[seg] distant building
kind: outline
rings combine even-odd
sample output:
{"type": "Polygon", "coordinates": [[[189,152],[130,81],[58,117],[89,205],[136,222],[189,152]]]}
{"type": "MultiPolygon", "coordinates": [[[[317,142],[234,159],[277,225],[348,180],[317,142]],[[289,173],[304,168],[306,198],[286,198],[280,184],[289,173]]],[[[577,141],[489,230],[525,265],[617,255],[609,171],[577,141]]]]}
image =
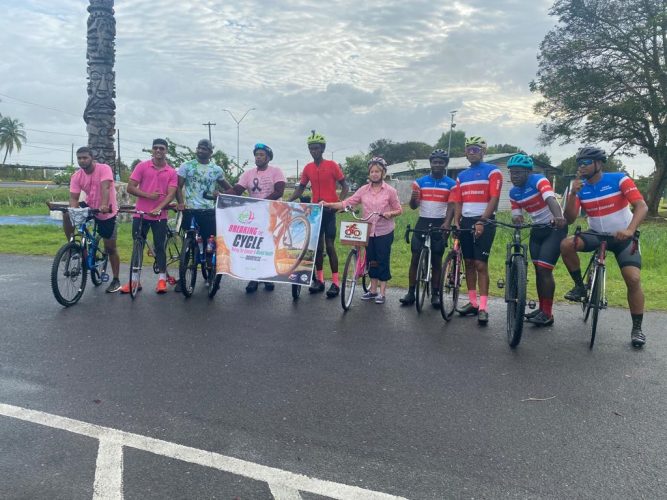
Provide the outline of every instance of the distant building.
{"type": "MultiPolygon", "coordinates": [[[[403,204],[408,202],[410,195],[409,187],[413,179],[430,173],[430,164],[428,159],[421,159],[389,165],[387,171],[387,176],[399,190],[399,196],[403,204]]],[[[508,193],[511,187],[507,162],[513,154],[501,153],[499,154],[489,154],[484,157],[484,162],[496,165],[500,170],[503,176],[503,185],[498,210],[510,210],[510,205],[508,193]]],[[[450,158],[447,174],[455,180],[459,173],[469,167],[470,163],[465,157],[450,158]]],[[[535,159],[535,172],[544,174],[553,183],[555,174],[561,171],[557,168],[535,159]]]]}

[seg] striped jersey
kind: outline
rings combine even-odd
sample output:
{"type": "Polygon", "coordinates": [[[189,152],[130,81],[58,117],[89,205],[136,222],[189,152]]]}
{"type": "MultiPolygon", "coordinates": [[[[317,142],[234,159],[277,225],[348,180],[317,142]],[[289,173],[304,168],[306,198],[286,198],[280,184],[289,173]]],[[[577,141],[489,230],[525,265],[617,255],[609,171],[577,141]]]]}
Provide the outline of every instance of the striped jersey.
{"type": "Polygon", "coordinates": [[[627,228],[632,219],[632,213],[628,204],[644,199],[633,180],[622,172],[603,173],[600,181],[590,185],[588,181],[584,182],[582,189],[577,194],[577,209],[582,208],[586,211],[589,228],[597,233],[611,234],[627,228]]]}
{"type": "Polygon", "coordinates": [[[439,179],[434,178],[430,174],[413,181],[412,190],[418,193],[419,207],[419,211],[420,217],[431,218],[444,218],[446,214],[447,206],[452,188],[455,186],[455,181],[449,177],[445,176],[439,179]]]}
{"type": "Polygon", "coordinates": [[[491,198],[500,196],[502,186],[503,178],[499,169],[494,165],[486,163],[480,163],[476,165],[472,165],[458,175],[456,183],[456,192],[451,201],[462,202],[462,217],[479,217],[483,214],[491,198]]]}
{"type": "Polygon", "coordinates": [[[524,210],[529,213],[533,222],[537,224],[548,223],[552,220],[552,214],[547,204],[547,199],[555,196],[553,189],[549,181],[544,175],[535,173],[528,176],[526,183],[522,187],[515,186],[510,189],[509,194],[512,212],[512,216],[521,216],[524,210]]]}

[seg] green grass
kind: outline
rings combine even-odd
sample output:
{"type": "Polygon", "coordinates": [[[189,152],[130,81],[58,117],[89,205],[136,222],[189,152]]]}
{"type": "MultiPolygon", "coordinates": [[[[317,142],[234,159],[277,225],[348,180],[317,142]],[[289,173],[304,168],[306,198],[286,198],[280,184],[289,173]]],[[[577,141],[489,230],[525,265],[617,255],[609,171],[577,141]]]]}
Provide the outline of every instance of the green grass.
{"type": "Polygon", "coordinates": [[[46,201],[67,201],[69,198],[69,192],[67,187],[51,189],[46,189],[42,188],[0,188],[0,215],[43,215],[49,212],[46,206],[46,201]]]}
{"type": "MultiPolygon", "coordinates": [[[[667,224],[663,222],[647,222],[642,225],[641,247],[643,264],[642,275],[643,286],[646,298],[646,308],[650,310],[667,310],[667,297],[663,292],[667,287],[667,259],[662,259],[661,254],[667,246],[667,224]]],[[[66,242],[60,226],[0,226],[0,253],[53,256],[59,247],[66,242]]],[[[410,246],[402,239],[407,224],[415,225],[418,216],[417,212],[406,207],[404,214],[396,220],[395,240],[393,245],[391,264],[393,278],[390,285],[406,288],[408,284],[407,276],[410,260],[410,246]]],[[[500,296],[502,292],[494,286],[498,279],[504,277],[504,266],[505,246],[511,237],[511,231],[498,228],[490,261],[491,295],[500,296]]],[[[608,263],[608,274],[607,289],[609,304],[614,306],[627,307],[626,290],[618,267],[614,258],[609,258],[608,263]]],[[[118,245],[121,261],[128,263],[131,251],[131,223],[124,223],[119,226],[118,245]]],[[[570,277],[561,261],[554,270],[557,285],[556,296],[561,297],[572,286],[570,277]]],[[[337,242],[339,269],[341,274],[349,248],[337,242]]],[[[529,297],[536,298],[534,287],[534,271],[530,265],[529,274],[529,297]]],[[[46,207],[42,207],[36,214],[46,214],[46,207]]],[[[325,260],[325,275],[329,275],[327,258],[325,260]]],[[[500,214],[501,219],[508,220],[507,214],[500,214]]],[[[586,227],[585,220],[580,220],[581,227],[586,227]]],[[[586,261],[586,256],[582,254],[582,266],[586,261]]],[[[574,232],[574,226],[570,226],[570,232],[574,232]]]]}

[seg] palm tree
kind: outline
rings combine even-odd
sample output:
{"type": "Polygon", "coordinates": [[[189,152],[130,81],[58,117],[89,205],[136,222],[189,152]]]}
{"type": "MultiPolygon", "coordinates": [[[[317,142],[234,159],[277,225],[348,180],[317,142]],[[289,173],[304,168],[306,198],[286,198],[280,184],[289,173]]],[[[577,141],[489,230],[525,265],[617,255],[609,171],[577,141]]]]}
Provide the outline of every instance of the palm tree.
{"type": "Polygon", "coordinates": [[[7,156],[13,152],[15,147],[17,152],[20,152],[22,146],[26,139],[24,128],[23,130],[24,125],[17,119],[13,119],[5,115],[0,121],[0,148],[5,148],[5,153],[3,161],[3,166],[6,162],[7,156]]]}

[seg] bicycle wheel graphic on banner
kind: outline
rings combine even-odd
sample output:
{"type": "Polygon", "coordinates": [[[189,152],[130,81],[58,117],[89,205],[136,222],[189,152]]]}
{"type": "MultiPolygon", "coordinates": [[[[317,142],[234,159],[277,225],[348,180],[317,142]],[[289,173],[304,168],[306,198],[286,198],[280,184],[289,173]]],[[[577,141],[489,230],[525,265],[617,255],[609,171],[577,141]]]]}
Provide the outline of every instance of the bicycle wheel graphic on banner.
{"type": "Polygon", "coordinates": [[[276,243],[275,253],[274,258],[276,273],[280,275],[287,275],[294,271],[301,263],[307,251],[310,238],[311,228],[310,223],[305,216],[300,216],[293,217],[280,233],[276,243]]]}

